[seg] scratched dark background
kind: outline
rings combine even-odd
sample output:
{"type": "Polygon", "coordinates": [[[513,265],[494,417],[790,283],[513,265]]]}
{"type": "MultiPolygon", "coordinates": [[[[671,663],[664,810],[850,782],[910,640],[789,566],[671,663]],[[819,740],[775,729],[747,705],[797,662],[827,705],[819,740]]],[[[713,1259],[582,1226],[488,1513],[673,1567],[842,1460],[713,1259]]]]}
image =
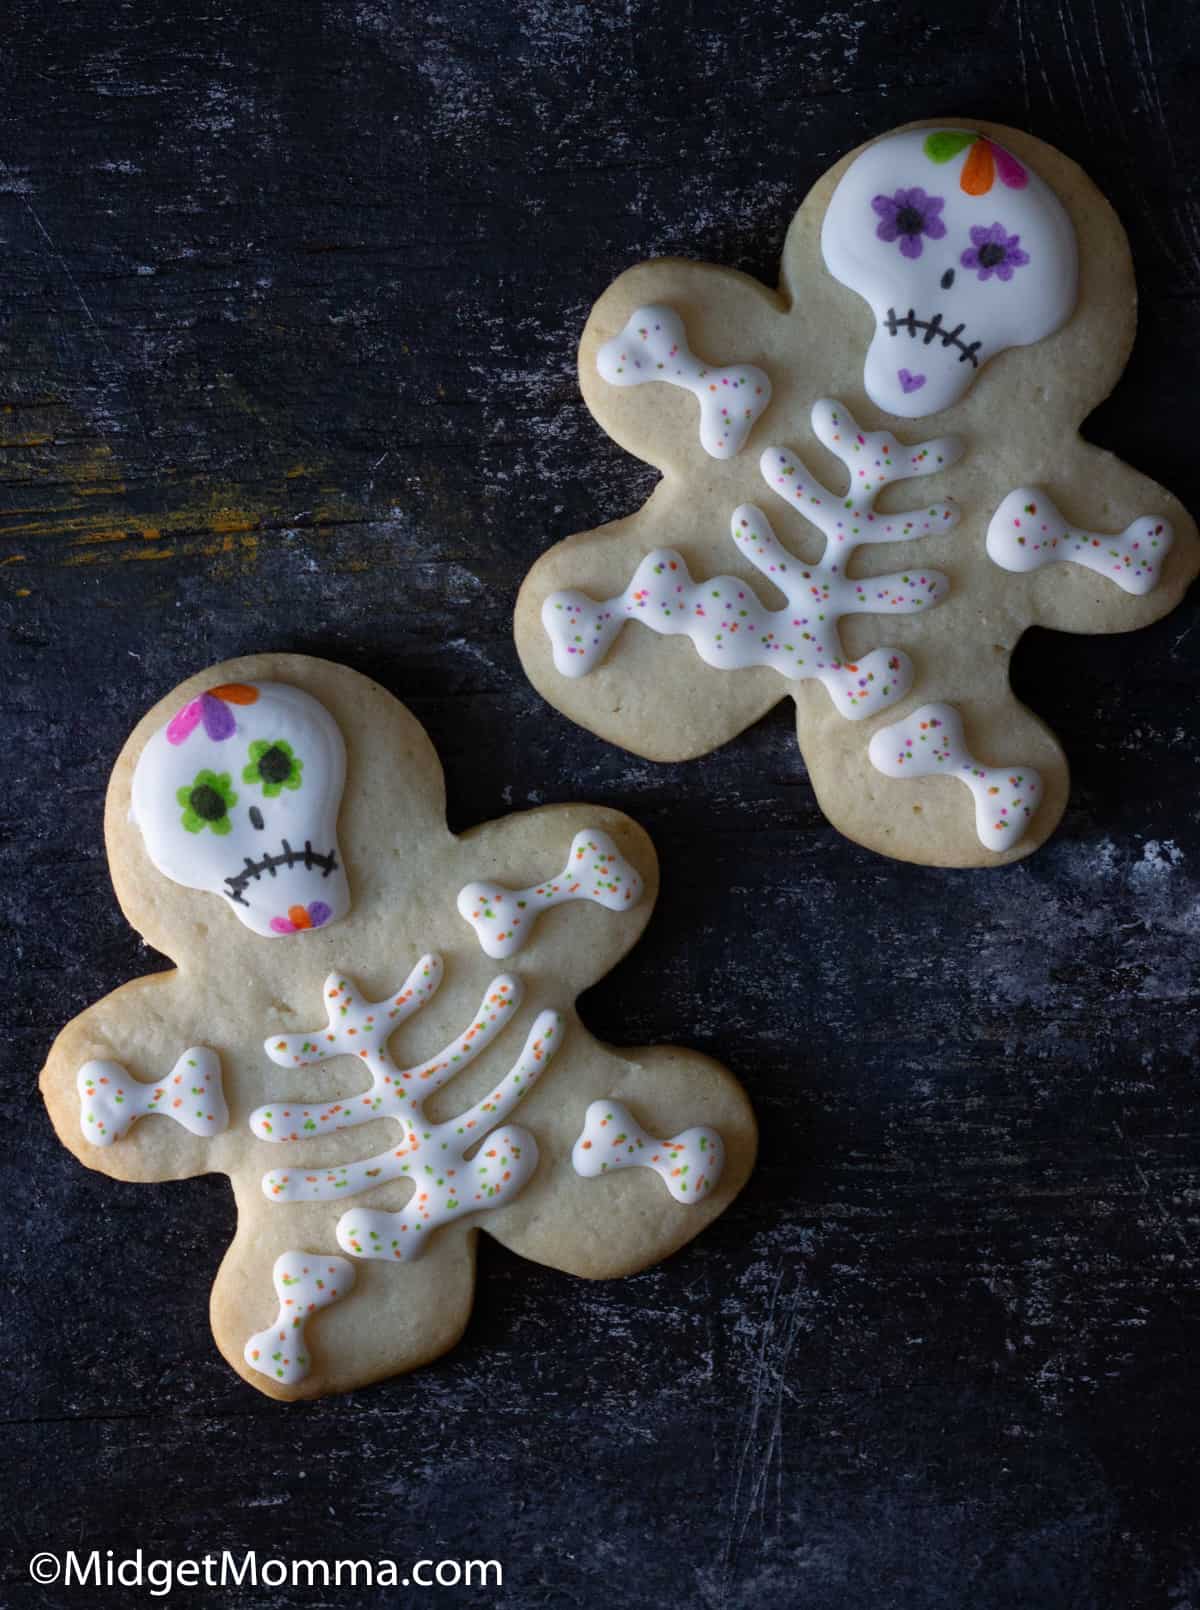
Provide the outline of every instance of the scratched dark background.
{"type": "MultiPolygon", "coordinates": [[[[5,1606],[84,1602],[26,1580],[30,1552],[71,1546],[183,1556],[226,1547],[314,1557],[497,1557],[507,1570],[502,1594],[428,1593],[429,1602],[781,1610],[1199,1610],[1197,1334],[1200,1147],[1194,1093],[1200,928],[1195,602],[1131,640],[1031,636],[1016,658],[1017,689],[1062,735],[1074,768],[1073,802],[1058,836],[1030,862],[986,876],[892,865],[842,841],[816,812],[785,705],[721,753],[675,768],[626,758],[550,712],[522,681],[509,630],[518,579],[549,543],[639,504],[653,476],[600,435],[577,395],[573,348],[591,302],[623,267],[654,253],[694,254],[774,280],[786,224],[810,183],[848,147],[905,119],[947,113],[1017,122],[1082,160],[1130,230],[1142,294],[1140,339],[1124,382],[1087,430],[1200,508],[1195,412],[1200,360],[1200,19],[1190,3],[724,4],[172,0],[9,0],[0,101],[0,377],[5,859],[0,905],[10,982],[3,1260],[5,1606]],[[594,1031],[618,1043],[683,1039],[738,1070],[764,1123],[760,1170],[725,1220],[665,1268],[593,1288],[482,1245],[478,1308],[462,1347],[428,1370],[342,1399],[284,1412],[237,1381],[209,1342],[206,1292],[233,1225],[225,1182],[126,1187],[84,1170],[54,1141],[34,1080],[56,1027],[103,992],[158,965],[117,913],[102,852],[101,801],[109,767],[139,713],[187,674],[225,656],[272,647],[330,655],[375,676],[412,706],[441,748],[456,829],[531,803],[584,798],[626,808],[650,828],[664,861],[664,898],[644,944],[583,1006],[594,1031]]],[[[411,1602],[405,1595],[296,1589],[185,1600],[304,1607],[411,1602]]],[[[90,1603],[150,1602],[116,1589],[90,1603]]]]}

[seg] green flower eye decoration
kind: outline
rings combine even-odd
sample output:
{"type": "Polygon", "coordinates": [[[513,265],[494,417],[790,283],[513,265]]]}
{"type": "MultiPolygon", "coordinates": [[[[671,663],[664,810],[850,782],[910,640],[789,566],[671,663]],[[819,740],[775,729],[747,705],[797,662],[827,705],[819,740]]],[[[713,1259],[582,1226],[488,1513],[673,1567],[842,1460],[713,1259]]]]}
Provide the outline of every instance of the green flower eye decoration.
{"type": "Polygon", "coordinates": [[[244,782],[261,786],[265,797],[276,798],[284,788],[293,791],[301,788],[303,761],[296,757],[290,744],[284,741],[257,740],[250,744],[249,762],[243,769],[242,777],[244,782]]]}
{"type": "Polygon", "coordinates": [[[183,807],[182,826],[189,833],[198,834],[206,827],[219,836],[227,835],[232,830],[228,812],[237,802],[238,795],[232,790],[229,773],[217,774],[207,769],[199,771],[191,785],[179,788],[176,795],[178,804],[183,807]]]}

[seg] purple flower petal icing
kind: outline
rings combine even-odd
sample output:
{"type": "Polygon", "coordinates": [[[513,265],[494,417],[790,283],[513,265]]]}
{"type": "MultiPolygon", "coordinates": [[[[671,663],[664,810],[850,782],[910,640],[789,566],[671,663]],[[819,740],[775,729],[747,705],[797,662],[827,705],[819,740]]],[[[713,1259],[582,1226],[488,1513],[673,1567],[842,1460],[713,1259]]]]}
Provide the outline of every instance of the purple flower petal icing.
{"type": "Polygon", "coordinates": [[[213,741],[223,741],[233,736],[236,729],[236,719],[230,706],[209,694],[203,694],[200,699],[201,715],[207,736],[213,741]]]}

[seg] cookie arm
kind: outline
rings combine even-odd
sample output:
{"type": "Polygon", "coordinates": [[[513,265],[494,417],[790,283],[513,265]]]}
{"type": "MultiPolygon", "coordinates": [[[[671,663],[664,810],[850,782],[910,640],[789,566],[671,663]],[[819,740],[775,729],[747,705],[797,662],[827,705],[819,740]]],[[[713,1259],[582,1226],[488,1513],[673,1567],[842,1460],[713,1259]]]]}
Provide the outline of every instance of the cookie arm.
{"type": "Polygon", "coordinates": [[[132,981],[81,1013],[59,1034],[40,1076],[41,1089],[56,1132],[63,1143],[85,1165],[119,1179],[150,1182],[184,1178],[220,1170],[230,1127],[220,1049],[205,1037],[198,1012],[181,998],[177,971],[132,981]]]}
{"type": "Polygon", "coordinates": [[[761,448],[770,424],[773,383],[771,350],[785,314],[781,296],[750,277],[733,270],[664,257],[624,272],[595,303],[580,341],[578,360],[581,388],[588,407],[605,432],[634,455],[667,473],[703,470],[716,458],[729,458],[761,448]]]}
{"type": "Polygon", "coordinates": [[[662,1260],[694,1237],[728,1207],[749,1176],[757,1151],[756,1123],[748,1101],[728,1070],[703,1054],[674,1046],[646,1047],[618,1052],[597,1042],[576,1024],[564,1045],[559,1080],[548,1080],[522,1110],[522,1120],[537,1137],[542,1160],[536,1179],[512,1204],[481,1221],[481,1228],[524,1257],[587,1279],[629,1275],[662,1260]],[[662,1138],[703,1127],[719,1136],[723,1159],[719,1177],[700,1201],[684,1203],[676,1198],[650,1163],[587,1175],[578,1172],[572,1154],[587,1130],[590,1108],[611,1099],[626,1110],[646,1134],[662,1138]]]}
{"type": "Polygon", "coordinates": [[[611,809],[573,804],[544,807],[498,819],[469,831],[458,842],[459,889],[458,910],[463,942],[503,964],[518,967],[524,976],[552,975],[564,1005],[610,970],[641,936],[655,904],[658,887],[657,859],[650,838],[633,819],[611,809]]]}
{"type": "Polygon", "coordinates": [[[1200,570],[1200,543],[1194,521],[1169,492],[1106,453],[1080,442],[1069,462],[1030,477],[1028,484],[1013,488],[990,514],[985,540],[992,564],[1007,572],[1007,585],[1024,593],[1030,623],[1079,634],[1118,633],[1145,627],[1172,611],[1200,570]]]}
{"type": "Polygon", "coordinates": [[[792,691],[789,684],[768,666],[745,667],[733,672],[704,663],[687,635],[664,637],[630,619],[598,662],[585,675],[565,676],[555,663],[555,644],[544,622],[547,605],[555,612],[564,595],[580,594],[587,608],[622,596],[647,555],[664,548],[695,556],[700,538],[713,538],[715,558],[696,564],[697,575],[707,576],[729,568],[738,555],[727,552],[729,510],[724,511],[711,533],[697,532],[695,509],[684,478],[664,479],[636,514],[566,539],[543,555],[524,578],[515,611],[516,646],[526,675],[548,704],[602,739],[647,759],[670,762],[696,758],[728,742],[757,721],[792,691]]]}
{"type": "Polygon", "coordinates": [[[964,683],[952,666],[946,676],[929,677],[918,695],[873,721],[866,730],[833,726],[815,691],[804,688],[797,700],[797,733],[819,806],[835,827],[851,840],[885,856],[929,866],[985,867],[1002,865],[1031,853],[1053,832],[1066,806],[1069,792],[1069,770],[1061,744],[1042,720],[1017,700],[1009,685],[1007,658],[996,657],[975,680],[969,700],[954,691],[964,683]],[[942,722],[941,731],[962,728],[962,743],[970,766],[966,777],[933,774],[920,763],[894,763],[905,748],[907,729],[915,722],[919,733],[926,711],[942,722]],[[987,785],[981,798],[991,800],[987,788],[1000,786],[994,805],[1022,818],[1019,832],[994,833],[997,816],[980,811],[981,797],[969,784],[987,785]],[[1036,777],[1036,799],[1023,785],[1036,777]],[[1000,777],[976,776],[998,768],[1000,777]],[[889,750],[884,734],[895,735],[889,750]],[[947,705],[955,716],[943,716],[947,705]]]}

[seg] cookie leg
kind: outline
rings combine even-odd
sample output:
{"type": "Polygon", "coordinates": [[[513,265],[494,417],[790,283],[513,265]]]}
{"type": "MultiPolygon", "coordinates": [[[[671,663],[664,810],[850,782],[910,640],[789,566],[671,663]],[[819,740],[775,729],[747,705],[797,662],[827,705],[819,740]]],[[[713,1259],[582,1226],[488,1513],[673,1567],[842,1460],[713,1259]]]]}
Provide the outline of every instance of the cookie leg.
{"type": "Polygon", "coordinates": [[[899,716],[873,722],[867,732],[834,729],[806,700],[798,700],[798,735],[820,807],[835,827],[856,843],[893,858],[931,866],[972,867],[1002,865],[1031,853],[1054,831],[1069,798],[1069,775],[1066,757],[1054,733],[1031,711],[1019,703],[1005,684],[981,699],[908,701],[899,716]]]}
{"type": "Polygon", "coordinates": [[[222,1263],[211,1296],[211,1319],[216,1342],[229,1364],[251,1385],[277,1400],[296,1400],[347,1390],[418,1367],[451,1349],[461,1336],[470,1314],[474,1291],[474,1237],[455,1227],[433,1238],[421,1259],[401,1268],[349,1258],[336,1245],[336,1215],[303,1205],[298,1211],[281,1210],[266,1219],[243,1207],[239,1230],[222,1263]]]}
{"type": "Polygon", "coordinates": [[[603,1278],[632,1274],[670,1255],[711,1223],[740,1191],[753,1166],[757,1142],[755,1119],[747,1099],[726,1069],[700,1053],[674,1047],[641,1048],[617,1053],[593,1042],[589,1049],[574,1043],[567,1048],[574,1076],[569,1095],[560,1092],[552,1108],[543,1088],[522,1112],[543,1153],[538,1177],[516,1201],[482,1221],[481,1227],[520,1255],[580,1277],[603,1278]]]}

